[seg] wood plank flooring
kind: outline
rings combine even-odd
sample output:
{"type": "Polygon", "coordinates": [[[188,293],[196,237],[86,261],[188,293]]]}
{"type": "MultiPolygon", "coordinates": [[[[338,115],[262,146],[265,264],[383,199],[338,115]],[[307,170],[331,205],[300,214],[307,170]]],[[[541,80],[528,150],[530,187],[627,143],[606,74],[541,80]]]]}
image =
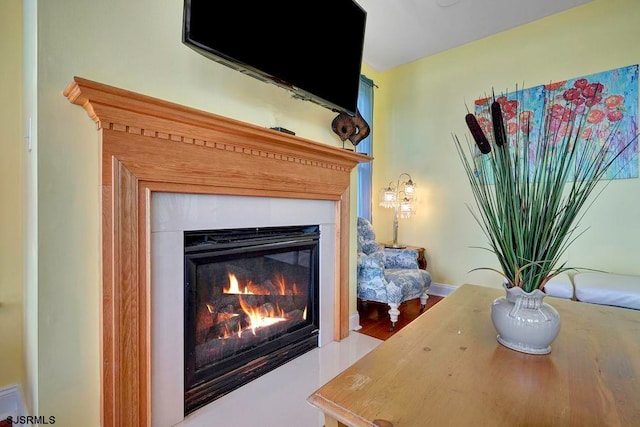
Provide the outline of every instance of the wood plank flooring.
{"type": "MultiPolygon", "coordinates": [[[[358,301],[358,310],[360,318],[360,324],[362,328],[358,332],[378,339],[385,340],[392,336],[420,315],[420,299],[414,299],[401,304],[399,308],[400,314],[394,331],[389,331],[390,323],[388,311],[389,306],[381,303],[369,302],[365,305],[358,301]]],[[[427,301],[425,311],[436,304],[444,298],[444,297],[430,295],[427,301]]]]}

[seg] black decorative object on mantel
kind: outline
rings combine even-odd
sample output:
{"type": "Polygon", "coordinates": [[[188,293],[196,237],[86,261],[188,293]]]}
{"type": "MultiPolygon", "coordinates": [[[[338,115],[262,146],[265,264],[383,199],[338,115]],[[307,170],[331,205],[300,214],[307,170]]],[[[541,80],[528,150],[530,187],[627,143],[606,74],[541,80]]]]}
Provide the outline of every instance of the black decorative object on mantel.
{"type": "Polygon", "coordinates": [[[337,134],[343,143],[343,149],[344,147],[344,141],[348,140],[355,146],[369,135],[370,129],[368,124],[361,115],[357,109],[356,111],[356,115],[352,116],[344,112],[341,113],[333,119],[332,124],[331,124],[333,132],[337,134]]]}

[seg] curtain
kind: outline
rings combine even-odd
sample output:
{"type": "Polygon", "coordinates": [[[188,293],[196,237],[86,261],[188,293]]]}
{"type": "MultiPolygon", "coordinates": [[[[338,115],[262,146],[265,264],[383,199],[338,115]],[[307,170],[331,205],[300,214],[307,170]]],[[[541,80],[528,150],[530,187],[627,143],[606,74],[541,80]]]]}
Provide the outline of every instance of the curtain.
{"type": "MultiPolygon", "coordinates": [[[[363,118],[368,124],[370,128],[370,134],[356,146],[356,152],[372,156],[373,123],[374,81],[361,74],[357,106],[358,110],[363,118]]],[[[370,161],[365,163],[360,163],[357,167],[357,216],[365,218],[372,223],[372,165],[370,161]]]]}

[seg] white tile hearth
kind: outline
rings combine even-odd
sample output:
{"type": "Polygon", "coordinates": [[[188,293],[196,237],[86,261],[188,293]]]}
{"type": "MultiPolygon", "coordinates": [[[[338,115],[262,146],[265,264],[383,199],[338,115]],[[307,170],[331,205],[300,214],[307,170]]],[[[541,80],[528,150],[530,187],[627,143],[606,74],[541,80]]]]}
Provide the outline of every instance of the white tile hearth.
{"type": "Polygon", "coordinates": [[[191,414],[175,426],[186,427],[323,427],[324,421],[321,411],[309,404],[306,400],[313,392],[384,341],[352,331],[348,337],[339,342],[332,342],[322,347],[312,350],[200,409],[191,414]]]}

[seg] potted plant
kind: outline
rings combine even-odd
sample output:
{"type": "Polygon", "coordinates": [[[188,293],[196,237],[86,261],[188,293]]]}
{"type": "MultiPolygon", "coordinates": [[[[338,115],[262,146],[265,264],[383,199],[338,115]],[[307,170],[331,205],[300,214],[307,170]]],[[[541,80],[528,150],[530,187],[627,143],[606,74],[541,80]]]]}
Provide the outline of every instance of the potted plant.
{"type": "Polygon", "coordinates": [[[473,141],[468,141],[466,149],[455,134],[454,141],[473,193],[477,210],[469,208],[488,240],[488,248],[497,258],[501,269],[481,268],[495,271],[503,276],[506,296],[495,301],[492,307],[492,318],[499,333],[498,341],[510,348],[529,353],[544,354],[551,351],[550,345],[557,335],[560,325],[556,309],[542,302],[544,285],[554,276],[571,268],[561,261],[563,254],[582,232],[578,231],[579,221],[600,192],[596,190],[608,171],[624,166],[621,155],[635,143],[637,136],[624,138],[619,131],[622,121],[618,113],[610,114],[610,121],[598,120],[604,110],[596,107],[605,103],[619,103],[619,98],[602,97],[606,89],[601,83],[580,79],[570,89],[561,85],[536,88],[543,94],[542,108],[537,111],[527,110],[524,106],[527,97],[533,94],[522,89],[509,96],[492,96],[486,100],[488,107],[484,114],[467,113],[465,119],[473,141]],[[513,326],[518,319],[532,327],[521,336],[517,330],[501,330],[497,323],[505,313],[509,315],[508,325],[513,326]],[[540,335],[542,323],[549,329],[545,336],[540,335]],[[531,315],[534,319],[519,319],[525,315],[531,315]]]}

